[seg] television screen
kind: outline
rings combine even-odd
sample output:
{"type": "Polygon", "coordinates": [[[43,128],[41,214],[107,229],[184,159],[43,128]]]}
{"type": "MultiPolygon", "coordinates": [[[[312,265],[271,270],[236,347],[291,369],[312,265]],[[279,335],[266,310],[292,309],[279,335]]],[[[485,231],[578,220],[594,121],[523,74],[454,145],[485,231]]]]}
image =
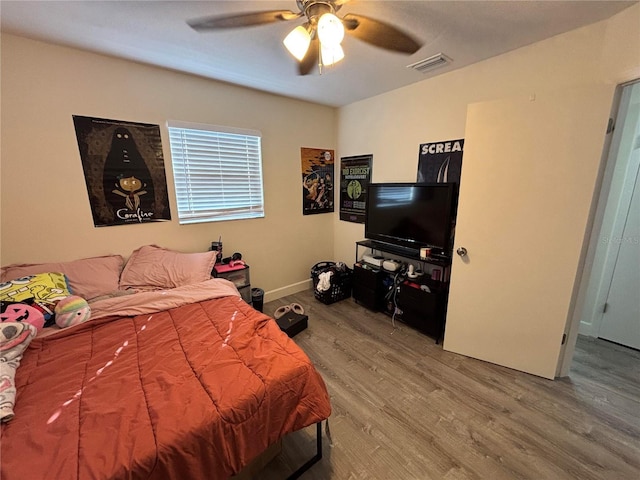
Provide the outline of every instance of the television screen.
{"type": "Polygon", "coordinates": [[[432,184],[400,183],[376,183],[368,185],[367,209],[365,223],[365,237],[369,239],[414,249],[429,247],[440,249],[445,253],[449,251],[451,231],[453,202],[455,184],[447,183],[432,184]]]}

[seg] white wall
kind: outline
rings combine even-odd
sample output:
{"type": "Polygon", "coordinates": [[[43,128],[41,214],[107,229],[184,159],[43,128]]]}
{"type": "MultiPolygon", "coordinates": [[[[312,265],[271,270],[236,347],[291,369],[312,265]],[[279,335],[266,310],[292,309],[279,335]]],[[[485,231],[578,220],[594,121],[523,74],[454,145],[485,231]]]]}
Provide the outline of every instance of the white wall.
{"type": "Polygon", "coordinates": [[[155,244],[183,251],[203,251],[222,234],[226,256],[238,250],[251,266],[252,285],[265,289],[268,299],[308,286],[311,265],[332,257],[333,225],[331,215],[302,216],[300,147],[336,149],[335,109],[290,99],[131,62],[9,35],[2,35],[1,107],[2,205],[0,263],[58,261],[114,253],[128,256],[133,249],[145,244],[155,244]],[[254,129],[262,131],[265,213],[264,219],[184,225],[178,225],[166,121],[170,119],[254,129]],[[72,114],[160,125],[172,218],[171,222],[94,228],[72,118],[72,114]]]}

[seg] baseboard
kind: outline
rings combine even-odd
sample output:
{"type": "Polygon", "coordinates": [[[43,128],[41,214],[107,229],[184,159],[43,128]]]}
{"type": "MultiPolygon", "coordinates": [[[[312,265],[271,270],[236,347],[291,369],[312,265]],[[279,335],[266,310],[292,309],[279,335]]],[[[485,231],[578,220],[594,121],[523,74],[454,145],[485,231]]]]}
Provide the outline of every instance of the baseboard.
{"type": "Polygon", "coordinates": [[[265,303],[293,294],[312,288],[312,279],[308,279],[303,281],[273,290],[265,292],[264,299],[265,303]]]}
{"type": "Polygon", "coordinates": [[[593,324],[582,321],[580,321],[578,334],[582,335],[596,337],[597,337],[597,332],[596,332],[593,324]]]}

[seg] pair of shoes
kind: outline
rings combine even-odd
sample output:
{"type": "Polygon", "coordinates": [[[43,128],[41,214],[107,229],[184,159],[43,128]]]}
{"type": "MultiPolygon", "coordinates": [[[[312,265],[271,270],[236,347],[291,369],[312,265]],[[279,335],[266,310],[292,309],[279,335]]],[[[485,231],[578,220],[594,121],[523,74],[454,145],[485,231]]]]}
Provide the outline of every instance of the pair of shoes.
{"type": "Polygon", "coordinates": [[[281,306],[275,311],[274,316],[275,320],[280,318],[290,311],[292,311],[297,314],[304,314],[304,308],[300,304],[296,303],[292,303],[289,305],[281,306]]]}

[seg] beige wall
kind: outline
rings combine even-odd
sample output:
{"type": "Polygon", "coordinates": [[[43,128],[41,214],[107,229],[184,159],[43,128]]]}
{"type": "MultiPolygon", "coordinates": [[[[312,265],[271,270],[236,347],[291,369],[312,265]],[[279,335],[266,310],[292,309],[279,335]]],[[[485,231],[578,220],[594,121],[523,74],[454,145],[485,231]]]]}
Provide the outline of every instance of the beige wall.
{"type": "MultiPolygon", "coordinates": [[[[373,153],[373,181],[382,182],[392,181],[411,182],[416,180],[419,144],[452,139],[464,138],[467,106],[472,103],[532,93],[538,90],[557,90],[574,86],[604,83],[614,85],[640,77],[640,5],[635,5],[612,18],[431,79],[341,108],[339,113],[338,150],[340,157],[373,153]]],[[[334,257],[353,260],[355,253],[354,242],[364,237],[364,226],[341,221],[334,216],[335,235],[334,257]]],[[[593,182],[592,177],[586,184],[588,189],[593,182]]],[[[598,158],[602,152],[592,152],[598,158]]]]}
{"type": "Polygon", "coordinates": [[[338,156],[374,154],[373,181],[415,181],[419,143],[464,137],[467,104],[531,92],[598,83],[617,84],[640,76],[640,6],[635,6],[607,20],[423,82],[336,110],[138,64],[7,35],[2,36],[1,200],[0,263],[59,260],[109,253],[127,254],[142,244],[154,243],[186,251],[200,251],[222,234],[226,255],[240,250],[252,267],[252,283],[267,290],[269,300],[308,283],[309,267],[319,260],[330,259],[353,262],[355,251],[354,242],[364,237],[364,226],[340,221],[338,215],[302,216],[299,183],[299,147],[336,148],[338,156]],[[165,121],[169,119],[251,128],[262,130],[266,212],[265,219],[180,226],[177,222],[165,121]],[[72,121],[72,114],[160,124],[173,220],[168,223],[99,228],[93,228],[72,121]]]}
{"type": "Polygon", "coordinates": [[[335,109],[285,98],[148,66],[8,35],[2,35],[1,212],[0,263],[56,261],[113,253],[126,255],[139,246],[152,243],[184,251],[203,251],[221,235],[225,246],[225,256],[239,250],[251,266],[252,285],[265,289],[268,299],[308,285],[309,269],[316,262],[332,258],[333,220],[331,215],[303,216],[301,202],[300,147],[332,148],[336,146],[335,109]],[[262,131],[265,204],[265,219],[183,225],[178,225],[166,123],[168,119],[256,129],[262,131]],[[160,125],[172,216],[171,222],[97,228],[93,224],[71,115],[81,115],[156,124],[160,125]]]}
{"type": "MultiPolygon", "coordinates": [[[[432,79],[342,108],[339,113],[338,152],[341,157],[369,153],[373,154],[373,181],[416,181],[419,144],[465,137],[465,125],[468,105],[485,101],[518,97],[525,98],[540,91],[556,91],[586,87],[608,86],[612,101],[614,86],[640,77],[640,5],[636,4],[608,20],[570,32],[432,79]]],[[[556,262],[552,270],[557,279],[563,279],[560,290],[565,292],[561,307],[547,314],[554,317],[554,327],[569,334],[569,340],[559,360],[557,375],[567,375],[578,329],[577,325],[583,298],[580,285],[582,267],[591,261],[584,253],[593,215],[584,215],[585,211],[595,211],[592,199],[597,198],[602,168],[597,167],[603,154],[604,130],[597,149],[590,150],[585,156],[574,153],[556,160],[563,163],[563,171],[580,171],[584,164],[588,169],[571,178],[570,190],[583,194],[568,197],[563,212],[579,211],[571,236],[584,239],[582,247],[568,253],[565,261],[556,262]]],[[[364,237],[364,226],[340,221],[334,216],[334,257],[354,258],[354,242],[364,237]]],[[[501,328],[494,315],[478,315],[476,310],[472,320],[488,330],[501,328]]],[[[463,300],[470,305],[482,304],[481,288],[463,300]]],[[[487,277],[486,281],[500,288],[501,282],[512,282],[512,279],[487,277]]],[[[520,190],[532,200],[545,192],[524,193],[530,185],[522,184],[520,190]]],[[[575,122],[588,127],[589,120],[576,113],[575,122]]],[[[456,283],[456,269],[461,262],[453,262],[452,285],[456,283]]],[[[461,189],[465,188],[465,161],[463,157],[461,189]]],[[[544,218],[530,218],[529,223],[545,225],[544,218]]],[[[514,205],[508,215],[517,216],[514,205]]],[[[533,166],[523,165],[521,174],[533,166]]],[[[483,179],[473,178],[475,185],[483,179]]],[[[551,362],[558,359],[551,353],[551,362]]],[[[465,347],[464,353],[474,355],[465,347]]],[[[544,121],[553,122],[553,117],[544,121]]]]}

